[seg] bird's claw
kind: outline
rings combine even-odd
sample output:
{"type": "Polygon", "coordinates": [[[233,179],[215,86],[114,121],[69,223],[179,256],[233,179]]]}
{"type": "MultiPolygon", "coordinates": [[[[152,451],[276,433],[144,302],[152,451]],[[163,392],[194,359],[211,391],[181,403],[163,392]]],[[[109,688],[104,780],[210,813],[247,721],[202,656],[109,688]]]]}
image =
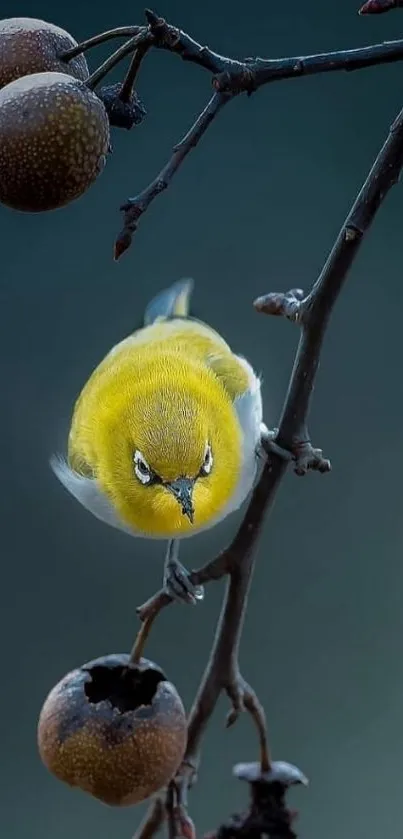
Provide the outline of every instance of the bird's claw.
{"type": "Polygon", "coordinates": [[[287,462],[293,460],[293,453],[285,449],[277,444],[276,439],[278,432],[277,428],[270,429],[263,423],[260,424],[260,441],[258,445],[257,453],[258,457],[266,457],[268,453],[273,453],[277,455],[287,462]]]}
{"type": "Polygon", "coordinates": [[[204,599],[204,587],[199,585],[195,585],[191,582],[189,573],[179,561],[175,560],[167,563],[165,567],[163,585],[166,592],[172,599],[189,604],[195,605],[200,601],[204,599]]]}
{"type": "Polygon", "coordinates": [[[297,442],[294,448],[294,458],[295,462],[294,471],[296,475],[303,476],[310,470],[319,472],[323,474],[331,471],[331,461],[323,457],[322,449],[314,448],[309,440],[302,440],[297,442]]]}
{"type": "Polygon", "coordinates": [[[261,423],[260,430],[261,433],[260,442],[257,449],[257,456],[262,457],[267,454],[274,453],[286,461],[294,461],[294,471],[296,475],[303,476],[309,471],[317,471],[321,473],[325,473],[331,471],[331,464],[329,460],[323,457],[322,450],[313,447],[307,436],[301,438],[294,441],[291,450],[285,449],[277,443],[278,429],[268,429],[264,423],[261,423]]]}

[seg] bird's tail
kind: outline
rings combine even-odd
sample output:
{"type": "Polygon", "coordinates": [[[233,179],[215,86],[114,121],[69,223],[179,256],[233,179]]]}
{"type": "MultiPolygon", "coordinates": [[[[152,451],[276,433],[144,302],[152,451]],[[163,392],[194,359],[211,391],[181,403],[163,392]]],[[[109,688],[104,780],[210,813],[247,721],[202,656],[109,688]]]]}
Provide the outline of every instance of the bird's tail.
{"type": "Polygon", "coordinates": [[[144,325],[147,326],[157,321],[169,319],[175,317],[187,317],[189,313],[189,303],[194,284],[192,279],[189,278],[180,280],[161,292],[148,303],[144,315],[144,325]]]}

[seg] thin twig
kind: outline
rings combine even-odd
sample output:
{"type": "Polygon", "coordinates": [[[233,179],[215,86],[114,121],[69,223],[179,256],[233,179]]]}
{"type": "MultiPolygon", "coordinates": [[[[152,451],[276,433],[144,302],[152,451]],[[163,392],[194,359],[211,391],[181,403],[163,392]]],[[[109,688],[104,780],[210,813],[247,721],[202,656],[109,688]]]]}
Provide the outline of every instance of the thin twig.
{"type": "MultiPolygon", "coordinates": [[[[343,70],[351,71],[379,64],[394,62],[403,59],[403,40],[390,41],[365,47],[315,54],[304,57],[300,55],[275,59],[250,58],[241,60],[221,55],[200,44],[180,29],[170,24],[154,13],[148,12],[147,20],[154,35],[154,47],[178,54],[185,61],[198,64],[212,73],[216,80],[216,89],[221,90],[231,89],[233,93],[249,92],[264,84],[277,80],[291,78],[296,76],[343,70]]],[[[403,5],[403,0],[369,0],[369,3],[382,7],[382,11],[403,5]]]]}
{"type": "Polygon", "coordinates": [[[257,729],[259,737],[260,753],[260,770],[262,774],[269,772],[271,765],[271,757],[268,743],[266,717],[263,707],[252,690],[245,692],[244,700],[245,708],[251,715],[257,729]]]}
{"type": "Polygon", "coordinates": [[[130,65],[126,75],[122,83],[121,90],[119,96],[122,102],[129,102],[131,97],[141,64],[145,56],[151,45],[151,42],[144,42],[138,46],[132,57],[130,65]]]}
{"type": "Polygon", "coordinates": [[[276,59],[264,59],[258,58],[249,60],[232,69],[226,70],[215,76],[213,83],[216,90],[223,91],[231,91],[235,93],[252,92],[264,85],[277,81],[303,76],[340,71],[349,71],[360,70],[371,66],[392,63],[403,60],[403,40],[398,40],[368,46],[355,49],[316,54],[304,57],[298,56],[276,59]]]}
{"type": "MultiPolygon", "coordinates": [[[[296,442],[307,434],[307,422],[311,397],[324,335],[333,309],[364,236],[389,190],[398,180],[403,164],[403,109],[391,127],[389,135],[343,225],[321,273],[308,296],[300,301],[292,319],[301,327],[302,333],[279,425],[277,438],[281,446],[292,451],[296,442]]],[[[192,783],[198,763],[202,737],[221,692],[234,684],[233,677],[238,675],[238,688],[245,690],[245,685],[239,685],[239,672],[237,668],[239,642],[254,563],[253,551],[264,520],[272,505],[281,480],[286,471],[288,461],[279,454],[270,452],[237,534],[228,549],[193,576],[193,580],[206,582],[206,567],[215,579],[229,571],[229,578],[213,647],[189,717],[188,744],[182,771],[182,783],[192,783]]],[[[279,314],[279,293],[259,298],[257,308],[261,311],[279,314]]],[[[283,294],[284,316],[289,316],[289,294],[283,294]]],[[[149,839],[147,818],[143,825],[142,839],[149,839]]],[[[155,803],[149,817],[155,818],[155,803]]],[[[165,815],[160,811],[159,827],[165,815]]],[[[244,705],[248,701],[244,693],[244,705]]]]}
{"type": "MultiPolygon", "coordinates": [[[[361,245],[364,236],[391,187],[398,182],[403,163],[403,109],[392,125],[387,139],[376,160],[343,225],[333,248],[318,279],[307,297],[301,301],[295,319],[302,327],[302,333],[290,382],[288,392],[279,427],[277,439],[280,445],[286,445],[305,430],[314,380],[319,362],[319,355],[328,321],[335,302],[347,277],[348,272],[361,245]]],[[[270,295],[258,301],[261,311],[265,300],[270,314],[270,295]]]]}
{"type": "Polygon", "coordinates": [[[139,45],[147,42],[151,36],[147,29],[143,27],[138,33],[119,48],[92,73],[86,82],[86,85],[93,90],[114,67],[128,55],[130,55],[139,45]]]}
{"type": "Polygon", "coordinates": [[[135,26],[128,26],[126,27],[118,27],[114,29],[106,31],[81,42],[75,46],[64,52],[59,57],[61,60],[68,61],[92,48],[115,38],[122,37],[133,37],[139,33],[145,27],[135,26]]]}
{"type": "Polygon", "coordinates": [[[129,661],[132,666],[138,664],[143,654],[144,648],[148,638],[153,623],[158,613],[156,610],[154,613],[147,616],[147,619],[142,622],[134,643],[130,655],[129,661]]]}
{"type": "Polygon", "coordinates": [[[162,797],[157,796],[153,800],[141,823],[133,836],[133,839],[151,839],[157,833],[164,821],[166,814],[164,801],[162,797]]]}
{"type": "MultiPolygon", "coordinates": [[[[145,10],[151,46],[178,54],[183,60],[198,64],[213,74],[212,82],[217,94],[227,98],[218,99],[213,96],[188,133],[175,148],[171,158],[153,181],[142,192],[126,201],[120,208],[124,213],[123,227],[115,240],[114,251],[115,262],[129,248],[140,219],[155,198],[166,189],[191,149],[198,143],[221,108],[231,98],[245,92],[250,94],[265,84],[286,79],[326,72],[343,70],[352,71],[375,65],[395,62],[403,59],[403,40],[392,41],[355,49],[316,54],[304,57],[298,56],[268,60],[259,58],[242,61],[220,55],[201,45],[181,30],[171,25],[152,11],[145,10]]],[[[325,468],[320,457],[315,468],[325,468]]]]}
{"type": "Polygon", "coordinates": [[[214,93],[206,106],[188,132],[174,148],[171,158],[152,182],[137,196],[128,200],[121,208],[124,212],[124,225],[115,242],[114,251],[114,257],[116,261],[131,244],[132,236],[136,229],[140,218],[154,199],[158,195],[168,187],[172,178],[189,152],[196,146],[211,123],[226,103],[233,97],[229,93],[214,93]]]}
{"type": "Polygon", "coordinates": [[[214,52],[207,47],[200,44],[180,29],[167,23],[164,19],[151,10],[145,10],[147,22],[154,37],[154,47],[162,49],[177,54],[185,61],[197,64],[207,70],[214,74],[234,68],[240,64],[237,60],[225,57],[214,52]]]}

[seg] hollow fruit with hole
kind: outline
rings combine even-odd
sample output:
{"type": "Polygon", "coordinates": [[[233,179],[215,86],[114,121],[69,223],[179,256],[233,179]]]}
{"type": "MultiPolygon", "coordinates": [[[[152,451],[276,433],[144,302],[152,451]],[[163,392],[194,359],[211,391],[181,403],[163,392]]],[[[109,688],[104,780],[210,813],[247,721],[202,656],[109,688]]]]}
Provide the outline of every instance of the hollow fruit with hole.
{"type": "Polygon", "coordinates": [[[146,799],[167,784],[179,768],[186,747],[187,733],[186,717],[182,702],[176,689],[158,666],[145,659],[131,666],[128,654],[113,654],[89,662],[67,674],[50,692],[43,705],[38,722],[38,745],[41,758],[46,767],[58,778],[71,786],[78,787],[109,805],[119,806],[132,805],[146,799]]]}
{"type": "Polygon", "coordinates": [[[48,71],[65,73],[85,81],[89,75],[87,63],[84,55],[80,54],[69,61],[64,60],[59,56],[78,45],[76,41],[69,33],[57,26],[42,20],[31,18],[8,18],[0,21],[0,88],[22,76],[48,71]]]}
{"type": "Polygon", "coordinates": [[[103,104],[84,82],[62,73],[39,73],[22,77],[10,83],[0,90],[0,202],[14,209],[30,212],[39,212],[62,207],[83,194],[96,179],[104,167],[110,146],[109,121],[103,104]]]}

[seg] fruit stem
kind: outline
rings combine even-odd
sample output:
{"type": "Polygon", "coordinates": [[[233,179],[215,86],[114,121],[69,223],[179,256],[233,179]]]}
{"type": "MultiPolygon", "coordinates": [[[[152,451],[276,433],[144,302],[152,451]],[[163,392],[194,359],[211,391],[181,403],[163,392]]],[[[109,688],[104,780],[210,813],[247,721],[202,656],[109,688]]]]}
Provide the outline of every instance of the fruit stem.
{"type": "Polygon", "coordinates": [[[130,65],[126,75],[123,81],[119,97],[121,101],[126,103],[129,102],[140,67],[142,61],[151,45],[150,43],[145,42],[139,45],[132,57],[130,65]]]}
{"type": "Polygon", "coordinates": [[[146,642],[148,638],[151,628],[157,616],[171,600],[170,596],[166,595],[160,598],[156,597],[152,598],[140,607],[137,608],[137,613],[141,621],[141,625],[134,642],[130,656],[129,664],[137,664],[142,656],[146,642]]]}
{"type": "Polygon", "coordinates": [[[157,613],[155,613],[149,616],[142,624],[138,632],[130,654],[129,665],[137,665],[142,657],[143,656],[144,648],[157,613]]]}
{"type": "Polygon", "coordinates": [[[260,765],[262,774],[267,773],[271,767],[271,759],[267,733],[267,729],[265,713],[263,707],[258,700],[256,696],[252,693],[251,695],[245,698],[245,707],[251,716],[255,724],[259,738],[260,752],[260,765]]]}
{"type": "Polygon", "coordinates": [[[120,27],[103,32],[84,41],[64,52],[59,57],[60,59],[67,62],[79,55],[96,46],[106,42],[116,37],[134,37],[145,27],[135,26],[129,26],[127,27],[120,27]]]}
{"type": "Polygon", "coordinates": [[[136,50],[139,45],[150,40],[150,33],[143,27],[139,33],[128,40],[119,48],[96,70],[90,75],[86,82],[87,86],[92,90],[100,83],[110,70],[114,68],[122,59],[136,50]]]}

